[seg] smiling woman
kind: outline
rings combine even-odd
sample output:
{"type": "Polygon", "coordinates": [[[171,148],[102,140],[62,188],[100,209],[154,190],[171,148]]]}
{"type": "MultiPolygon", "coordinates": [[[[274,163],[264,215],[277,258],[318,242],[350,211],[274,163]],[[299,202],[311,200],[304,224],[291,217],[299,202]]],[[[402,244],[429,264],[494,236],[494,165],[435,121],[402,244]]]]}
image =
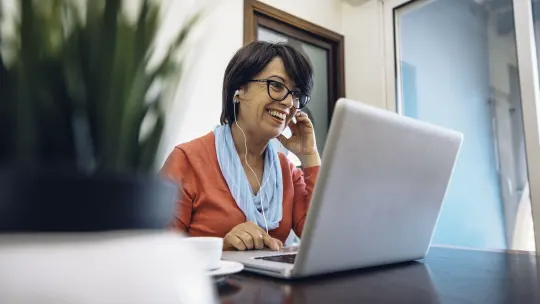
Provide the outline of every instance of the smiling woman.
{"type": "Polygon", "coordinates": [[[207,135],[176,147],[169,156],[160,173],[179,184],[182,190],[178,202],[176,228],[192,236],[216,236],[224,238],[223,250],[239,250],[267,248],[280,249],[292,229],[300,237],[314,186],[319,171],[320,159],[315,140],[314,128],[307,114],[299,111],[310,101],[310,94],[313,84],[313,74],[311,66],[306,57],[287,44],[277,44],[265,42],[253,42],[238,51],[229,63],[224,75],[221,125],[207,135]],[[302,162],[303,170],[298,169],[282,154],[277,152],[271,141],[277,137],[284,147],[299,157],[302,162]],[[281,134],[288,125],[293,135],[287,138],[281,134]]]}

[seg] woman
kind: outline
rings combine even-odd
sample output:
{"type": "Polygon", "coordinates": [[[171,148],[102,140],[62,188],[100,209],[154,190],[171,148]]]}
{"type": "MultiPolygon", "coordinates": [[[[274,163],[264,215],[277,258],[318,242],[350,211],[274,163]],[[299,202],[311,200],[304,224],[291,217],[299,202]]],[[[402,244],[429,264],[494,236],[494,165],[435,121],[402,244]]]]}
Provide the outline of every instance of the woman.
{"type": "Polygon", "coordinates": [[[304,56],[289,45],[263,42],[253,42],[238,51],[227,66],[224,77],[221,125],[207,135],[177,146],[167,159],[161,172],[165,176],[175,181],[182,187],[177,213],[176,228],[192,236],[217,236],[223,238],[223,250],[243,250],[269,248],[279,251],[292,228],[297,235],[301,236],[309,204],[320,166],[320,158],[317,150],[313,126],[307,115],[299,110],[309,102],[309,94],[312,88],[312,68],[304,56]],[[299,157],[302,162],[303,170],[298,169],[281,153],[277,153],[270,141],[276,137],[287,149],[299,157]],[[288,139],[281,134],[288,125],[293,135],[288,139]]]}

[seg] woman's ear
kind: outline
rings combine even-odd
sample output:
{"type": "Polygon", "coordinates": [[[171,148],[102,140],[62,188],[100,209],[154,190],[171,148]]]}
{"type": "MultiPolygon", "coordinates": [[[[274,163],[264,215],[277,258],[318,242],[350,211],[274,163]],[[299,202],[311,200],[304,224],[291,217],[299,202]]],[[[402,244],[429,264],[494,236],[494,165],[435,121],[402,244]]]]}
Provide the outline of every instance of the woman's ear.
{"type": "Polygon", "coordinates": [[[236,90],[235,91],[233,95],[233,100],[237,103],[241,102],[240,101],[240,100],[244,94],[244,89],[242,88],[240,88],[236,90]]]}
{"type": "Polygon", "coordinates": [[[233,95],[233,101],[234,103],[238,103],[240,102],[239,98],[240,92],[240,90],[235,90],[234,94],[233,95]]]}

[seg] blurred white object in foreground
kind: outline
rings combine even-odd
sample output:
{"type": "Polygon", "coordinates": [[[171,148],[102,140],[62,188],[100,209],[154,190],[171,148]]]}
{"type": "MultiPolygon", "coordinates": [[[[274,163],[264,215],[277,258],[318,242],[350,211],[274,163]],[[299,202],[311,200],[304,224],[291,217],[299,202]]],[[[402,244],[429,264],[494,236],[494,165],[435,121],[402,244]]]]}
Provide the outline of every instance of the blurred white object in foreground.
{"type": "Polygon", "coordinates": [[[0,303],[21,304],[39,303],[43,304],[56,303],[89,304],[128,303],[132,304],[143,303],[147,304],[176,303],[217,303],[217,295],[211,280],[205,273],[195,250],[186,242],[182,242],[183,236],[173,232],[160,232],[131,231],[125,232],[53,234],[0,234],[0,303]]]}

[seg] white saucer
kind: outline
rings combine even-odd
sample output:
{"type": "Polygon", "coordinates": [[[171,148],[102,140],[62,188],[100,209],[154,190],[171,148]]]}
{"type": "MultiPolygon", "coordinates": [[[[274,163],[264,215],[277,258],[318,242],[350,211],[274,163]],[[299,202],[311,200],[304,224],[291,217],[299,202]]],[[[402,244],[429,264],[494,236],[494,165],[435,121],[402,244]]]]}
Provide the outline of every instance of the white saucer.
{"type": "Polygon", "coordinates": [[[238,262],[221,260],[220,263],[220,267],[217,269],[210,271],[207,272],[208,275],[215,277],[228,275],[236,273],[242,271],[244,267],[244,265],[238,262]]]}

